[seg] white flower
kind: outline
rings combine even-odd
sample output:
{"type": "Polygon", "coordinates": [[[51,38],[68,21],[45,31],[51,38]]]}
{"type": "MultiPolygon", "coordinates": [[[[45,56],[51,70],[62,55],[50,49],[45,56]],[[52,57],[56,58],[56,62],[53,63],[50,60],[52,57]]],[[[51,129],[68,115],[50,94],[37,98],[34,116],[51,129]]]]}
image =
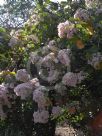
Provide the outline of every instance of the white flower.
{"type": "Polygon", "coordinates": [[[62,111],[61,107],[57,106],[54,106],[52,109],[52,115],[55,117],[59,117],[57,116],[61,115],[62,111]]]}
{"type": "Polygon", "coordinates": [[[34,118],[34,122],[37,123],[43,123],[44,124],[48,122],[49,114],[49,112],[45,110],[41,110],[43,111],[38,111],[34,112],[33,116],[34,118]]]}
{"type": "Polygon", "coordinates": [[[84,21],[88,21],[89,19],[90,18],[88,13],[87,10],[80,8],[79,8],[74,15],[75,20],[76,19],[79,19],[84,21]]]}
{"type": "Polygon", "coordinates": [[[70,61],[71,63],[70,57],[71,59],[71,53],[70,49],[62,49],[64,50],[60,50],[57,57],[58,57],[59,61],[63,64],[67,66],[70,66],[70,61]]]}
{"type": "Polygon", "coordinates": [[[21,69],[17,71],[16,78],[18,81],[26,82],[30,80],[30,76],[26,70],[27,69],[21,69]]]}
{"type": "Polygon", "coordinates": [[[67,22],[60,23],[58,26],[58,36],[61,38],[66,38],[71,39],[74,35],[76,33],[76,29],[74,24],[69,21],[65,21],[67,22]]]}

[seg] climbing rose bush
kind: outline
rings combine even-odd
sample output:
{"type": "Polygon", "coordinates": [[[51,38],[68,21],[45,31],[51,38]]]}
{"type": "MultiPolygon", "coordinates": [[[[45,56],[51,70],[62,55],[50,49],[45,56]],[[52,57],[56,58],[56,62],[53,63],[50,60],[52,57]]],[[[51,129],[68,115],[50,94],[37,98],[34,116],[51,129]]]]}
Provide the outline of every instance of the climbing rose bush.
{"type": "MultiPolygon", "coordinates": [[[[102,73],[102,60],[101,39],[102,41],[101,32],[102,32],[100,12],[102,10],[92,11],[85,9],[80,8],[73,14],[73,18],[74,19],[70,18],[59,23],[56,29],[58,29],[58,37],[54,40],[50,40],[46,42],[46,44],[35,51],[31,50],[29,53],[29,57],[27,65],[27,68],[17,69],[14,70],[14,73],[8,71],[4,81],[0,86],[0,114],[1,122],[9,120],[12,125],[17,121],[18,125],[21,121],[21,126],[25,123],[24,129],[29,131],[31,136],[34,127],[37,134],[40,128],[44,129],[44,128],[48,127],[51,122],[57,120],[68,119],[68,121],[76,126],[80,126],[83,122],[88,125],[87,122],[89,118],[94,117],[94,113],[101,110],[101,105],[99,102],[97,105],[96,90],[99,92],[98,97],[100,101],[102,96],[100,92],[101,88],[101,84],[102,78],[100,73],[102,73]],[[17,115],[17,119],[15,122],[15,115],[17,115]],[[96,107],[92,107],[93,104],[96,107]],[[6,105],[6,110],[4,109],[6,105]]],[[[12,34],[12,37],[9,42],[8,46],[14,49],[14,46],[19,47],[19,42],[23,46],[29,38],[33,40],[34,38],[31,34],[31,37],[22,36],[22,31],[18,31],[17,33],[12,34]]],[[[26,48],[20,48],[21,55],[25,49],[26,48]]],[[[34,23],[29,21],[28,21],[29,25],[32,25],[34,23]]],[[[25,134],[28,134],[26,130],[25,134]]],[[[35,16],[32,17],[35,18],[35,16]]]]}

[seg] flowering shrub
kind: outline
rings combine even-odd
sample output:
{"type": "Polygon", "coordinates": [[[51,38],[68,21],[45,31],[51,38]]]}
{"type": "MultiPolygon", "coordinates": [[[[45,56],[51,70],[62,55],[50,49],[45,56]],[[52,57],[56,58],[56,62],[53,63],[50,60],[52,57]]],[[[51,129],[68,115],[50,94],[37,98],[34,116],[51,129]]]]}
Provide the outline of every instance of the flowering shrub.
{"type": "MultiPolygon", "coordinates": [[[[50,136],[48,135],[54,136],[56,123],[57,120],[61,121],[67,119],[73,126],[79,127],[87,125],[88,127],[88,120],[93,117],[96,112],[101,110],[102,106],[101,102],[102,96],[102,51],[101,47],[102,37],[101,35],[102,31],[101,9],[97,9],[97,11],[92,9],[88,10],[89,9],[78,8],[74,14],[73,13],[73,18],[70,18],[59,23],[56,27],[56,32],[58,27],[58,37],[54,32],[54,36],[50,35],[48,30],[46,32],[50,37],[48,38],[54,38],[54,40],[48,40],[46,35],[44,46],[39,48],[38,47],[32,47],[32,45],[37,45],[41,44],[44,40],[44,31],[41,33],[35,29],[39,24],[40,21],[44,22],[38,15],[38,18],[34,15],[25,25],[24,29],[11,34],[12,36],[8,44],[9,47],[12,51],[13,56],[10,62],[15,66],[17,62],[17,67],[13,68],[13,72],[7,71],[3,71],[0,73],[1,77],[0,82],[1,82],[0,89],[0,113],[1,123],[4,123],[4,126],[9,124],[17,127],[26,135],[33,135],[35,130],[37,136],[50,136]],[[30,26],[32,28],[28,34],[30,26]],[[20,60],[16,60],[19,55],[20,60]],[[32,34],[32,29],[34,29],[34,33],[32,34]],[[33,23],[36,23],[34,28],[33,23]],[[33,34],[39,34],[36,36],[33,34]],[[43,36],[39,35],[43,33],[43,36]]],[[[50,23],[52,22],[50,19],[50,23]]]]}

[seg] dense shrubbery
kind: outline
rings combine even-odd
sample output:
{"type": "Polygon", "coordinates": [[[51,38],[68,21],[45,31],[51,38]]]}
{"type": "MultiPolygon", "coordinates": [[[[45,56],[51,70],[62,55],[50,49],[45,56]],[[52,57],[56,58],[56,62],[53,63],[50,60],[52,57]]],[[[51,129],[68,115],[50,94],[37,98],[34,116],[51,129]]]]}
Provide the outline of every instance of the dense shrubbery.
{"type": "Polygon", "coordinates": [[[2,135],[16,135],[26,135],[32,136],[35,132],[37,136],[47,136],[54,135],[55,130],[56,122],[66,120],[72,125],[77,128],[83,129],[83,130],[88,132],[89,127],[90,125],[92,130],[94,127],[94,134],[99,135],[99,133],[102,133],[102,128],[99,128],[98,125],[102,125],[97,122],[95,127],[95,124],[91,125],[89,123],[96,113],[101,111],[102,91],[102,50],[101,46],[102,38],[102,9],[91,8],[98,5],[93,5],[88,3],[88,9],[82,3],[80,9],[77,3],[69,1],[68,6],[64,3],[58,6],[57,4],[48,6],[46,3],[45,7],[40,7],[40,10],[36,9],[34,13],[21,30],[13,31],[10,34],[1,28],[0,55],[0,60],[1,64],[0,69],[0,83],[1,81],[0,90],[0,115],[1,119],[0,124],[0,132],[2,132],[2,135]]]}

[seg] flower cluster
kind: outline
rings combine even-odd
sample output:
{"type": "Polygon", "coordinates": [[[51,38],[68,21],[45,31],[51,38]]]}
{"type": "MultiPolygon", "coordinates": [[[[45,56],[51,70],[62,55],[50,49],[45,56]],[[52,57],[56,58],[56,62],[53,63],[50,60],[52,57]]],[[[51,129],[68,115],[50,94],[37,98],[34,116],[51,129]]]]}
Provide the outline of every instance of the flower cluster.
{"type": "Polygon", "coordinates": [[[75,26],[72,22],[68,21],[61,23],[58,25],[58,36],[61,38],[66,38],[71,39],[73,37],[76,32],[76,30],[75,26]]]}
{"type": "Polygon", "coordinates": [[[60,62],[66,66],[70,66],[71,58],[71,50],[69,49],[62,49],[64,50],[60,50],[58,53],[58,58],[60,62]]]}
{"type": "Polygon", "coordinates": [[[96,69],[101,69],[102,68],[101,64],[102,66],[102,56],[100,52],[96,52],[98,53],[94,53],[90,59],[88,60],[88,64],[89,64],[95,68],[96,69]]]}
{"type": "Polygon", "coordinates": [[[81,74],[84,72],[77,73],[69,72],[65,74],[62,79],[62,83],[65,85],[73,87],[76,87],[77,84],[81,83],[82,79],[83,81],[85,77],[85,75],[81,74]]]}
{"type": "Polygon", "coordinates": [[[33,93],[33,89],[34,89],[39,85],[38,80],[39,79],[34,78],[36,79],[33,79],[25,83],[24,83],[17,85],[14,89],[14,91],[18,97],[19,95],[23,101],[24,100],[28,97],[33,93]]]}
{"type": "Polygon", "coordinates": [[[40,110],[36,111],[35,111],[33,115],[34,119],[34,122],[37,123],[47,123],[48,121],[49,116],[49,112],[47,110],[43,110],[39,111],[40,110]]]}
{"type": "Polygon", "coordinates": [[[48,104],[47,103],[48,96],[47,95],[48,91],[46,87],[42,86],[40,86],[36,88],[33,92],[33,99],[38,105],[38,111],[34,111],[33,118],[34,116],[34,122],[37,123],[47,123],[48,122],[49,114],[48,110],[47,109],[48,104]]]}
{"type": "Polygon", "coordinates": [[[46,95],[45,97],[45,92],[47,92],[47,89],[43,86],[39,86],[38,88],[34,90],[33,95],[33,100],[38,104],[38,108],[41,109],[45,109],[45,108],[47,104],[46,95]]]}
{"type": "Polygon", "coordinates": [[[38,63],[37,68],[39,75],[41,79],[46,81],[50,83],[53,83],[57,81],[55,80],[58,80],[60,73],[58,69],[56,69],[56,64],[57,66],[58,62],[57,58],[56,58],[54,53],[49,53],[49,54],[44,57],[45,58],[40,59],[40,61],[38,63]]]}
{"type": "Polygon", "coordinates": [[[76,19],[79,19],[84,21],[88,21],[90,18],[88,13],[87,10],[80,8],[79,8],[74,15],[75,20],[76,19]]]}
{"type": "Polygon", "coordinates": [[[26,82],[30,80],[30,76],[27,72],[26,69],[21,69],[17,71],[16,78],[18,81],[26,82]]]}
{"type": "Polygon", "coordinates": [[[58,106],[53,106],[52,111],[52,116],[57,117],[60,115],[61,115],[62,111],[62,108],[58,106]]]}

